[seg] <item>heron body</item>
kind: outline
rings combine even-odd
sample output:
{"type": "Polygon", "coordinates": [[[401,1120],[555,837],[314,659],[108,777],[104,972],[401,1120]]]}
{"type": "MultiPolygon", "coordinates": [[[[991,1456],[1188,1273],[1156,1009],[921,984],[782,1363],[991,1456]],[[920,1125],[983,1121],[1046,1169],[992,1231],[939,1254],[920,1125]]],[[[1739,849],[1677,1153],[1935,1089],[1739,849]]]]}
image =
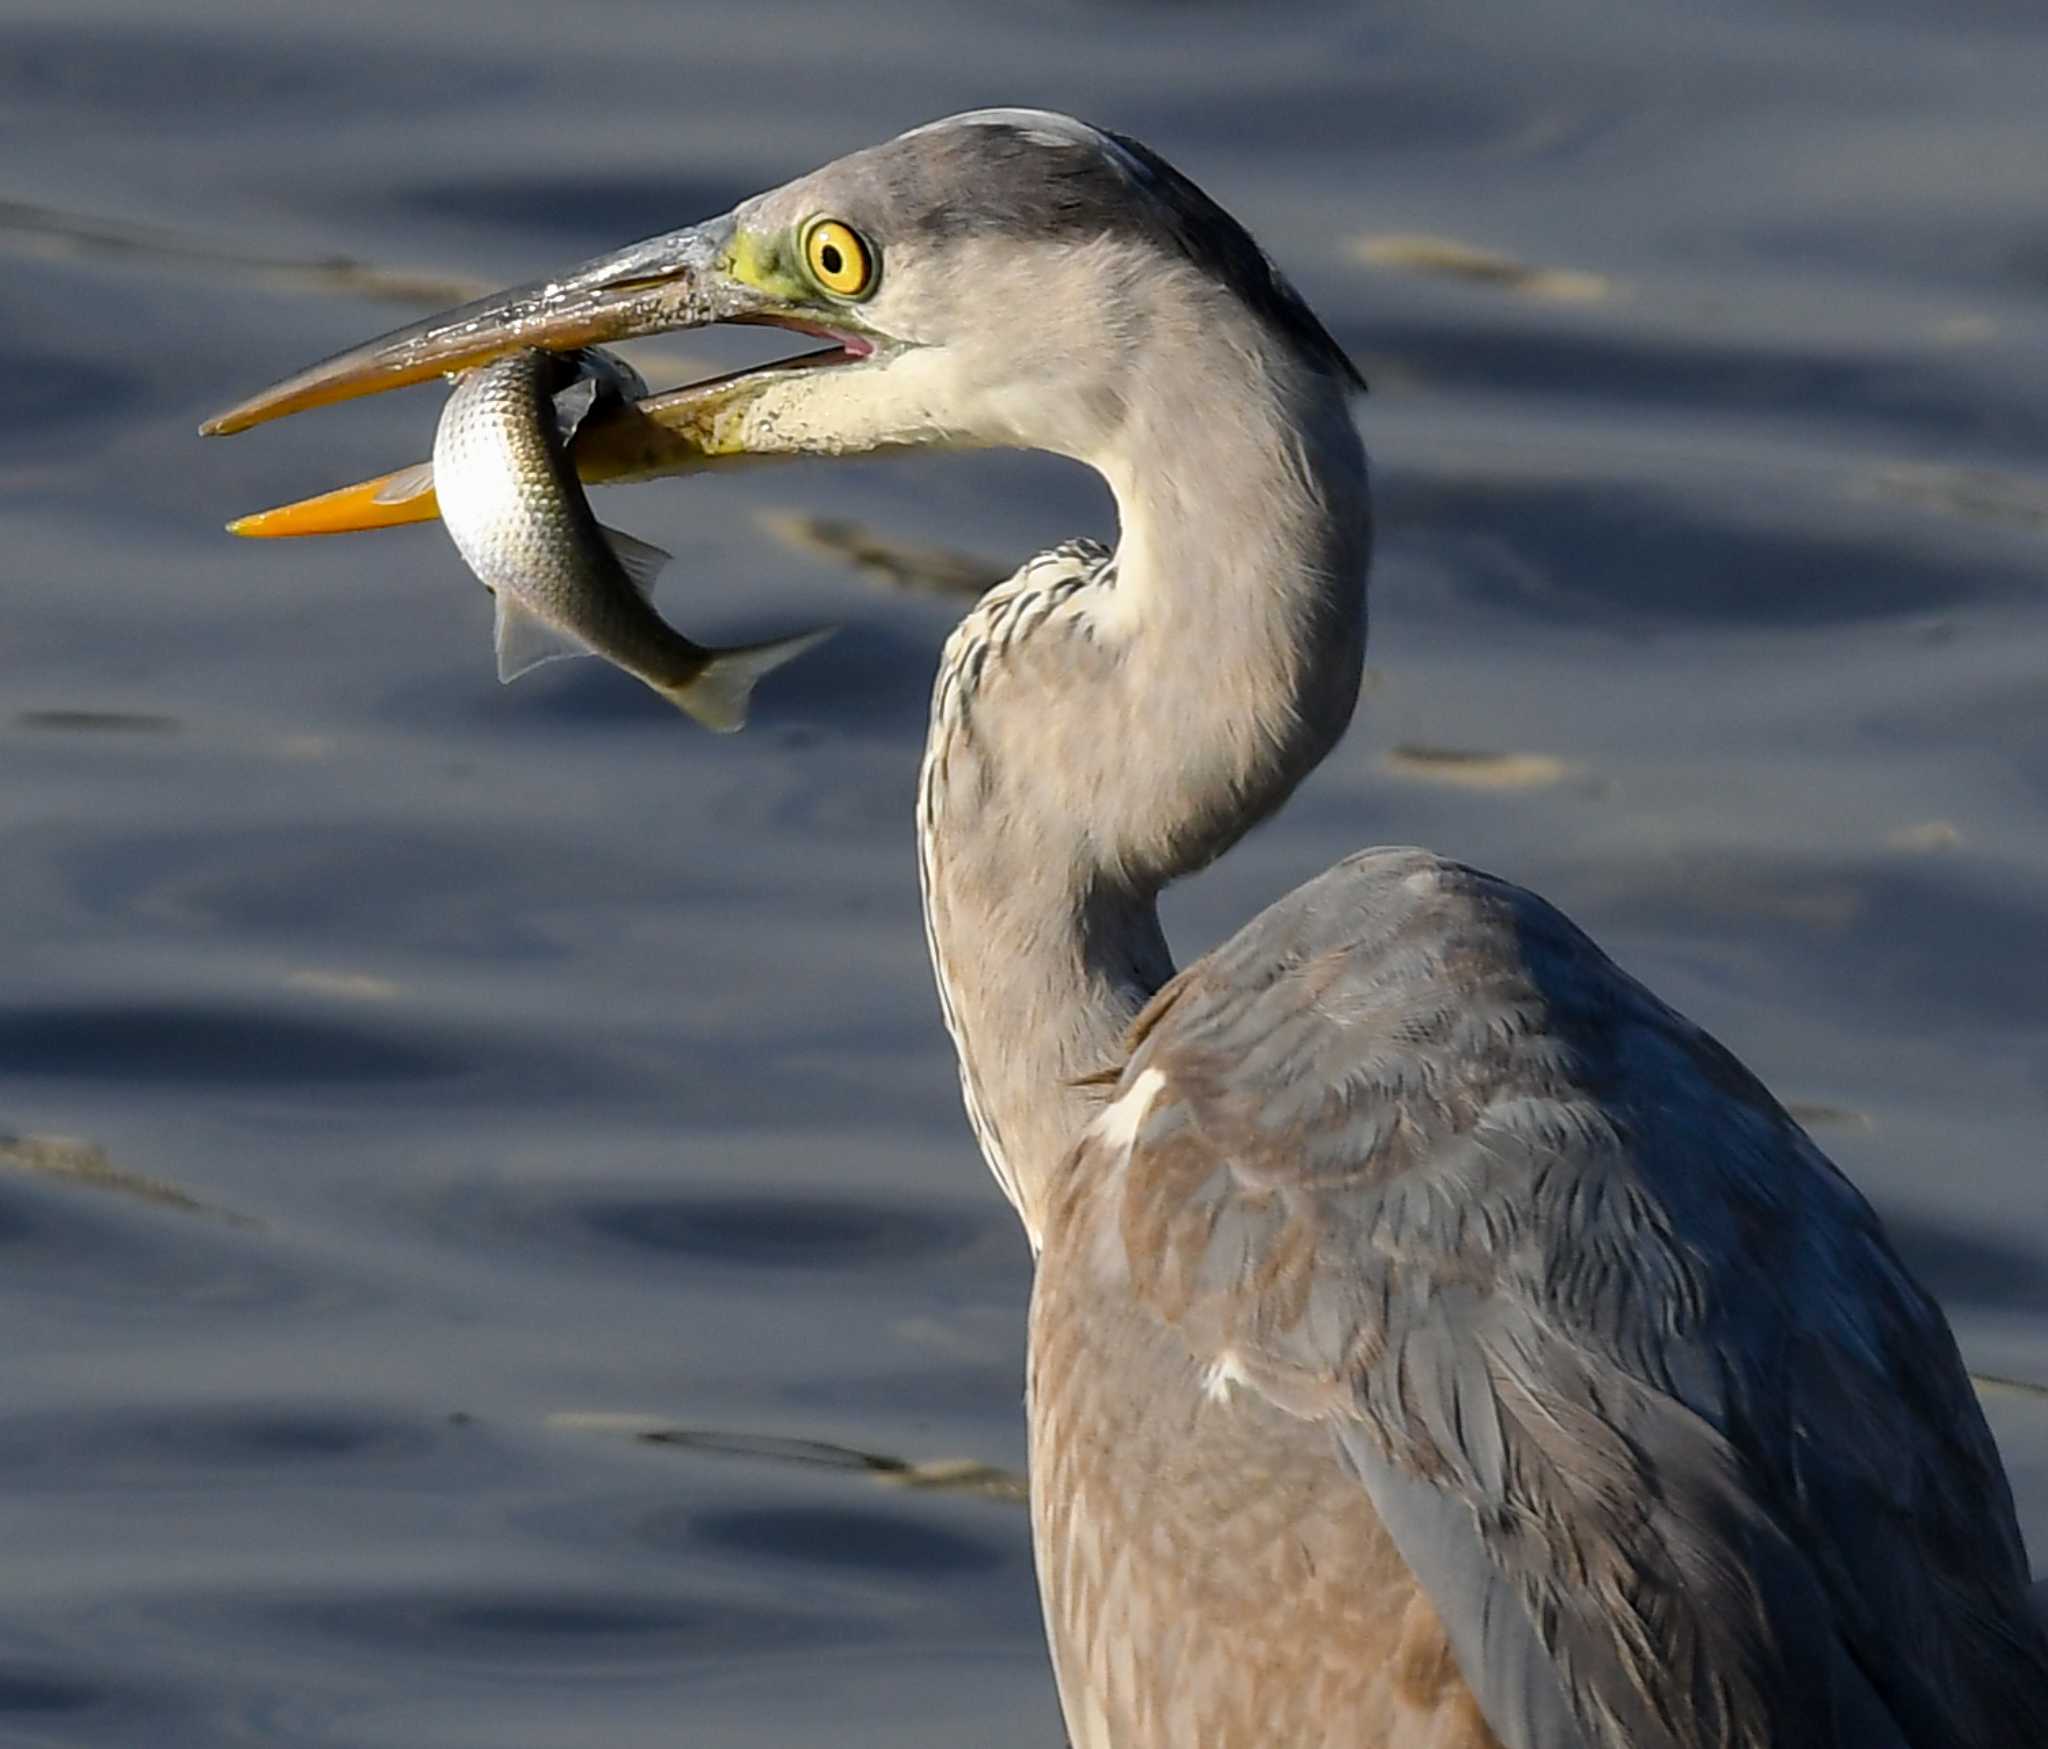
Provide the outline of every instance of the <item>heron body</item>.
{"type": "Polygon", "coordinates": [[[1908,1278],[1864,1203],[1739,1063],[1607,962],[1577,930],[1534,896],[1418,850],[1363,852],[1291,896],[1162,990],[1051,1194],[1033,1304],[1032,1421],[1041,1557],[1063,1687],[1106,1721],[1086,1742],[1664,1746],[2038,1743],[2038,1661],[2026,1638],[2024,1560],[1997,1459],[1939,1312],[1908,1278]],[[1141,1620],[1174,1617],[1180,1658],[1134,1668],[1100,1634],[1105,1591],[1141,1620]],[[1245,1667],[1290,1670],[1267,1694],[1322,1696],[1304,1727],[1269,1737],[1243,1707],[1245,1667]],[[1203,1503],[1162,1541],[1160,1501],[1203,1503]]]}
{"type": "Polygon", "coordinates": [[[567,345],[713,320],[771,321],[834,338],[837,350],[642,402],[639,472],[757,456],[997,443],[1046,449],[1096,468],[1118,500],[1119,544],[1051,551],[983,598],[945,648],[918,797],[919,854],[932,956],[973,1130],[1037,1252],[1028,1353],[1034,1541],[1060,1700],[1077,1749],[2021,1749],[2041,1743],[2048,1670],[2009,1489],[1948,1329],[1862,1200],[1746,1069],[1528,892],[1417,850],[1366,851],[1284,898],[1227,943],[1176,973],[1155,902],[1282,804],[1349,724],[1363,663],[1372,518],[1343,354],[1239,226],[1145,148],[1058,116],[1007,110],[956,118],[839,161],[714,220],[347,354],[222,417],[219,430],[524,344],[567,345]]]}

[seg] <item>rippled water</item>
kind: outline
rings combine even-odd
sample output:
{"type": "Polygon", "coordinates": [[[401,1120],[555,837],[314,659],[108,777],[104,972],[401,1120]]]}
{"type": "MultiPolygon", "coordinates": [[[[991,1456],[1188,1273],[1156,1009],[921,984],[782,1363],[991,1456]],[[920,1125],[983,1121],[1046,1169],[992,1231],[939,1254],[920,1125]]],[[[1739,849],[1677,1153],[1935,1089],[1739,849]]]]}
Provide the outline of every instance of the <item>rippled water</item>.
{"type": "MultiPolygon", "coordinates": [[[[226,399],[419,310],[683,222],[915,120],[985,101],[1053,102],[1148,137],[1250,221],[1365,365],[1384,524],[1371,695],[1352,736],[1291,810],[1173,904],[1184,952],[1361,842],[1421,841],[1536,885],[1760,1069],[1878,1201],[1984,1373],[2048,1380],[2048,146],[2048,25],[2035,5],[1605,3],[1261,10],[1205,6],[356,6],[346,12],[15,0],[0,15],[0,485],[8,606],[0,627],[0,1130],[0,1231],[0,1740],[31,1745],[1055,1744],[1022,1515],[1001,1489],[913,1487],[926,1463],[1018,1467],[1023,1246],[971,1150],[924,966],[907,814],[930,668],[958,599],[915,589],[935,547],[966,577],[1107,521],[1093,482],[1033,457],[815,466],[624,494],[609,513],[684,554],[668,597],[709,640],[843,617],[842,641],[769,685],[752,734],[714,742],[622,676],[582,663],[496,686],[485,602],[435,530],[279,548],[228,541],[223,519],[424,454],[436,397],[395,396],[208,445],[191,428],[226,399]]],[[[2048,1553],[2048,1412],[2023,1392],[1990,1395],[2035,1549],[2048,1553]]]]}

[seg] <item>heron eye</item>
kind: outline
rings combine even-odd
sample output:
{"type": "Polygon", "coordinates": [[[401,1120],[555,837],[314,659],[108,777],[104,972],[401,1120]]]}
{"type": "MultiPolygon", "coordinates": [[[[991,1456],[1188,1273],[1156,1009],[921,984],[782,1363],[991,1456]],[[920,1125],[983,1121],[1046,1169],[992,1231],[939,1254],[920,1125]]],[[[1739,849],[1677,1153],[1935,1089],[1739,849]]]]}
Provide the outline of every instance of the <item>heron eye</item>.
{"type": "Polygon", "coordinates": [[[815,220],[803,234],[802,251],[807,269],[819,286],[834,297],[851,299],[862,297],[871,289],[875,278],[873,258],[864,242],[848,225],[834,219],[815,220]]]}

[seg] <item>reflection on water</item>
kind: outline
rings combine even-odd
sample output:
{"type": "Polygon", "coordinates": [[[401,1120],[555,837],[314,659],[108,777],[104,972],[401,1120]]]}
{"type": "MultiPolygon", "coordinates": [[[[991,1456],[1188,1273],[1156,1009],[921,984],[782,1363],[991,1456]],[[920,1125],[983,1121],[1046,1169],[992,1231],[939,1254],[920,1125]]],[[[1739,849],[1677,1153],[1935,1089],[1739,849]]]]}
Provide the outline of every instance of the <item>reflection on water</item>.
{"type": "Polygon", "coordinates": [[[46,1136],[0,1136],[0,1170],[31,1173],[87,1185],[193,1213],[213,1212],[177,1187],[114,1167],[102,1149],[75,1138],[46,1136]]]}
{"type": "Polygon", "coordinates": [[[1402,744],[1388,750],[1383,765],[1388,772],[1422,781],[1476,789],[1516,789],[1549,787],[1571,775],[1571,768],[1553,756],[1535,753],[1497,753],[1402,744]]]}
{"type": "Polygon", "coordinates": [[[879,1261],[915,1263],[921,1254],[951,1242],[955,1225],[934,1211],[856,1202],[791,1204],[787,1198],[766,1195],[692,1198],[585,1206],[579,1217],[602,1238],[709,1263],[805,1271],[869,1267],[879,1261]]]}
{"type": "Polygon", "coordinates": [[[73,709],[32,709],[15,712],[13,723],[18,728],[68,733],[110,732],[115,733],[158,734],[174,732],[178,726],[175,719],[152,713],[73,709]]]}
{"type": "Polygon", "coordinates": [[[905,590],[976,597],[1008,574],[1008,567],[944,548],[924,546],[896,540],[848,520],[784,512],[760,516],[760,527],[798,551],[813,553],[841,563],[886,586],[905,590]]]}
{"type": "Polygon", "coordinates": [[[1502,253],[1453,239],[1424,235],[1381,234],[1359,237],[1350,245],[1353,256],[1368,265],[1424,275],[1472,282],[1536,299],[1570,303],[1597,302],[1615,295],[1617,287],[1605,276],[1583,270],[1531,264],[1502,253]]]}
{"type": "Polygon", "coordinates": [[[115,1071],[124,1082],[168,1082],[184,1087],[217,1078],[237,1086],[273,1081],[297,1084],[329,1082],[370,1083],[436,1078],[459,1072],[455,1057],[393,1036],[389,1028],[361,1028],[268,1012],[228,1012],[191,1003],[82,1007],[47,1005],[0,1012],[0,1057],[22,1076],[100,1079],[115,1071]]]}
{"type": "MultiPolygon", "coordinates": [[[[712,6],[669,12],[367,5],[334,22],[203,0],[84,0],[0,22],[0,135],[19,145],[0,216],[6,618],[0,914],[0,1368],[0,1739],[72,1749],[524,1745],[1052,1745],[1058,1736],[1020,1512],[1023,1245],[972,1153],[925,969],[907,817],[934,654],[963,597],[1039,545],[1107,527],[1095,483],[1045,459],[990,455],[718,475],[608,499],[606,515],[680,553],[667,596],[711,642],[842,618],[831,653],[772,682],[749,735],[717,742],[594,663],[495,685],[486,602],[435,529],[285,548],[229,542],[225,519],[424,455],[435,397],[395,396],[208,446],[191,429],[221,402],[420,310],[670,227],[920,118],[986,101],[1053,100],[1151,139],[1246,217],[1366,366],[1381,515],[1373,685],[1356,732],[1285,814],[1170,905],[1176,939],[1195,949],[1362,842],[1420,841],[1534,884],[1759,1068],[1885,1211],[1902,1251],[1947,1302],[2006,1451],[2039,1566],[2047,1556],[2048,1338],[2048,1202],[2039,1195],[2048,1065],[2039,944],[2048,940],[2048,328],[2040,177],[2048,25],[2015,8],[1736,7],[1291,9],[1286,32],[1231,7],[1075,6],[1054,40],[1009,8],[712,6]]],[[[634,354],[661,381],[758,355],[693,340],[634,354]]]]}
{"type": "Polygon", "coordinates": [[[12,201],[0,201],[0,240],[9,252],[47,260],[75,259],[131,266],[149,274],[178,269],[247,288],[260,287],[283,291],[337,293],[416,304],[456,304],[493,289],[484,281],[400,270],[346,259],[304,260],[230,250],[196,235],[159,225],[115,221],[12,201]]]}
{"type": "Polygon", "coordinates": [[[1028,1497],[1024,1475],[968,1459],[913,1460],[855,1449],[828,1441],[665,1425],[643,1416],[563,1413],[550,1416],[551,1424],[565,1428],[625,1435],[641,1442],[691,1453],[737,1458],[758,1463],[792,1464],[858,1472],[883,1485],[975,1495],[1013,1505],[1023,1505],[1028,1497]]]}

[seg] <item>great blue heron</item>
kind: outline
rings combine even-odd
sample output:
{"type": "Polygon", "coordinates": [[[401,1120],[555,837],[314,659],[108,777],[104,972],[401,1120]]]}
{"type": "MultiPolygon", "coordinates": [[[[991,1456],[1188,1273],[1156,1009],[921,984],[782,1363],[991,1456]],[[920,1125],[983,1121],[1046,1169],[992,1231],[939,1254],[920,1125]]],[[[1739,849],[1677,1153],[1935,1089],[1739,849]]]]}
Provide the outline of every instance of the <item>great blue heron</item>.
{"type": "Polygon", "coordinates": [[[1417,849],[1364,851],[1281,900],[1217,950],[1176,974],[1155,901],[1280,805],[1346,729],[1361,678],[1371,517],[1345,354],[1241,227],[1149,149],[1055,114],[991,110],[919,128],[687,228],[347,352],[220,417],[215,430],[459,368],[519,345],[563,347],[715,321],[770,323],[826,338],[830,349],[659,397],[578,454],[591,477],[677,470],[721,458],[969,445],[1031,446],[1092,465],[1115,492],[1121,540],[1045,552],[983,598],[945,645],[916,808],[929,943],[975,1135],[1037,1252],[1028,1359],[1034,1543],[1061,1703],[1078,1749],[1471,1749],[2036,1749],[2048,1732],[2048,1663],[2008,1484],[1942,1314],[1901,1264],[1872,1211],[1749,1071],[1528,891],[1417,849]]]}

